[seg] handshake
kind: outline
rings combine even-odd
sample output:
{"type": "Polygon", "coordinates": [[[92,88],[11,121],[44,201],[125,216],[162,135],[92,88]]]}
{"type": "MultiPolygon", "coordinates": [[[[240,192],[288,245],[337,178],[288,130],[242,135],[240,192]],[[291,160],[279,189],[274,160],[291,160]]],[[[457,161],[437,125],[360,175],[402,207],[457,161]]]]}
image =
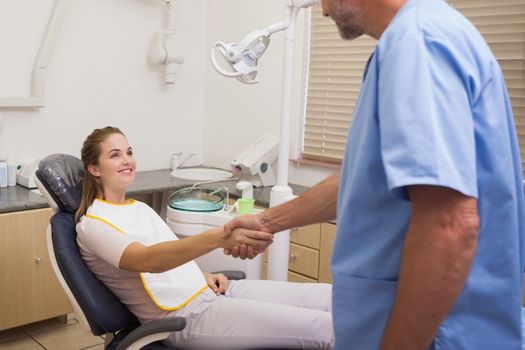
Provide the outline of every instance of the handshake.
{"type": "Polygon", "coordinates": [[[273,241],[273,234],[278,231],[273,228],[269,220],[265,220],[264,212],[256,215],[245,215],[236,218],[224,225],[223,238],[226,244],[223,245],[225,255],[230,255],[236,258],[246,259],[247,258],[252,259],[265,250],[273,241]]]}

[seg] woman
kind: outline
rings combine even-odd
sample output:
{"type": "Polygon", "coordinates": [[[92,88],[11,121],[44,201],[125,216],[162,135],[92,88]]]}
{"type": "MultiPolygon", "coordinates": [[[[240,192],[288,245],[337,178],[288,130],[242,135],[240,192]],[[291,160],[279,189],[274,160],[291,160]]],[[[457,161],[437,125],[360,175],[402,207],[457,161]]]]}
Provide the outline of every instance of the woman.
{"type": "Polygon", "coordinates": [[[77,214],[77,241],[83,258],[89,268],[137,317],[143,323],[164,317],[181,316],[188,318],[184,331],[173,333],[168,340],[180,348],[215,349],[241,349],[271,347],[313,349],[332,349],[333,337],[331,314],[331,284],[306,284],[256,280],[228,281],[225,276],[202,273],[193,259],[218,248],[230,249],[243,243],[262,250],[271,243],[272,234],[235,230],[230,237],[224,239],[221,227],[179,241],[161,218],[144,203],[125,198],[126,188],[134,182],[136,164],[132,150],[124,134],[117,128],[108,127],[94,130],[85,141],[80,154],[87,174],[83,181],[81,202],[77,214]]]}

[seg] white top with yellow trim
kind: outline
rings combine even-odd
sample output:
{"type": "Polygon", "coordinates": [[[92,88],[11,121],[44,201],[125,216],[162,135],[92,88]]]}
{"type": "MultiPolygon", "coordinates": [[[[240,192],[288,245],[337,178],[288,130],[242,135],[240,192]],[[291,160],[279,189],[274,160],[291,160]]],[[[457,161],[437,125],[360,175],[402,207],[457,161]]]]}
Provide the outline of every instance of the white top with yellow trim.
{"type": "MultiPolygon", "coordinates": [[[[132,200],[127,204],[119,205],[96,199],[87,211],[86,217],[101,221],[142,244],[148,246],[165,241],[169,241],[178,239],[156,212],[144,203],[132,200]]],[[[143,285],[153,301],[158,307],[164,310],[176,310],[182,307],[208,287],[203,274],[193,260],[185,264],[171,270],[161,273],[140,273],[143,285]]]]}

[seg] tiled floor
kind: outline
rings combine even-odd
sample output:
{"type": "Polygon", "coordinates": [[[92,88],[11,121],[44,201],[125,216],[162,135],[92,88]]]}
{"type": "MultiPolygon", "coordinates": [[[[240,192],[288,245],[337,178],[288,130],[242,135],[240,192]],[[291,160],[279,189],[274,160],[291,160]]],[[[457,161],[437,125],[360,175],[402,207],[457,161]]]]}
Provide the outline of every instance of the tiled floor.
{"type": "Polygon", "coordinates": [[[104,339],[102,337],[94,336],[87,330],[81,326],[77,320],[73,319],[67,325],[57,319],[48,320],[4,331],[0,331],[0,350],[41,350],[45,349],[50,350],[103,350],[104,339]]]}

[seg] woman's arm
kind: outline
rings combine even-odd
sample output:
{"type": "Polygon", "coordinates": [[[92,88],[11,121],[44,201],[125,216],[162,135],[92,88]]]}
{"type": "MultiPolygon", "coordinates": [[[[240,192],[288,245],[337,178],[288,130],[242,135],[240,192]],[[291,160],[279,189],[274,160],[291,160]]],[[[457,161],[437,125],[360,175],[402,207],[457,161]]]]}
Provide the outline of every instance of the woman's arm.
{"type": "Polygon", "coordinates": [[[145,246],[137,242],[130,244],[124,251],[120,260],[119,267],[122,269],[135,272],[145,272],[158,273],[170,270],[218,248],[232,248],[237,245],[245,244],[264,249],[272,242],[272,234],[264,232],[250,231],[242,229],[235,230],[231,236],[227,238],[223,238],[223,227],[203,232],[198,235],[179,240],[162,242],[151,246],[145,246]]]}

